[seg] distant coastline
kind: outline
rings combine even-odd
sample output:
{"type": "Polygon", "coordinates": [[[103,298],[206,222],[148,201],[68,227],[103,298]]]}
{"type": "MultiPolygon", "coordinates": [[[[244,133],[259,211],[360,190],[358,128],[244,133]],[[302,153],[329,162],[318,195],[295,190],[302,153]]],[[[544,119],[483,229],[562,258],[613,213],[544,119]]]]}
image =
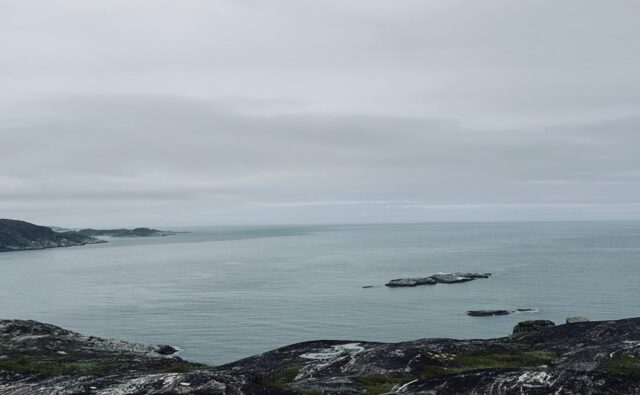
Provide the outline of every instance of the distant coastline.
{"type": "Polygon", "coordinates": [[[175,235],[180,232],[165,231],[143,227],[131,229],[105,229],[101,230],[93,229],[70,230],[66,228],[41,226],[24,221],[9,219],[0,219],[0,252],[31,250],[37,250],[51,248],[79,246],[90,244],[106,243],[108,241],[98,238],[102,236],[125,238],[126,237],[154,237],[175,235]]]}

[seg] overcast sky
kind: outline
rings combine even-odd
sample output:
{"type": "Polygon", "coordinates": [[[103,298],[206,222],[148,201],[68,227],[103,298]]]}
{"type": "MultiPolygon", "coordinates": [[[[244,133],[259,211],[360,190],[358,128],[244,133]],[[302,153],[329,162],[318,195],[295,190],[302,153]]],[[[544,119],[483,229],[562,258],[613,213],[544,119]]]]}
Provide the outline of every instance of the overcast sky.
{"type": "Polygon", "coordinates": [[[68,0],[62,1],[0,0],[0,216],[64,226],[206,225],[227,224],[536,220],[640,219],[640,1],[623,1],[329,0],[313,1],[285,0],[68,0]]]}

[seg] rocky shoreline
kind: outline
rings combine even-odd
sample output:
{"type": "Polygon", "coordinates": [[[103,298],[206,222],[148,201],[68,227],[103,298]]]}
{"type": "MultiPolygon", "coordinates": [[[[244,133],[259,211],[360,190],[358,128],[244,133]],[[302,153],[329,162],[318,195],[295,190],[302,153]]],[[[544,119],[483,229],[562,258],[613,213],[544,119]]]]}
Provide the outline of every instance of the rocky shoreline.
{"type": "Polygon", "coordinates": [[[556,326],[551,321],[529,321],[518,324],[510,337],[480,340],[426,339],[397,343],[385,343],[346,341],[314,341],[296,344],[218,367],[211,367],[182,360],[171,346],[150,346],[86,336],[51,325],[32,321],[0,320],[0,393],[8,395],[39,394],[117,394],[122,395],[145,394],[347,394],[374,393],[427,394],[640,394],[640,317],[625,320],[581,322],[556,326]]]}
{"type": "Polygon", "coordinates": [[[31,250],[62,247],[80,246],[88,244],[104,243],[108,241],[96,237],[104,236],[120,238],[139,237],[152,237],[171,236],[185,232],[163,231],[144,227],[132,229],[109,229],[105,230],[85,229],[75,231],[57,227],[49,227],[36,225],[28,222],[8,219],[0,219],[0,252],[31,250]]]}
{"type": "Polygon", "coordinates": [[[27,250],[36,250],[49,248],[79,246],[88,244],[105,243],[106,241],[74,232],[55,232],[49,227],[35,225],[27,222],[7,219],[0,219],[0,252],[18,251],[27,250]]]}

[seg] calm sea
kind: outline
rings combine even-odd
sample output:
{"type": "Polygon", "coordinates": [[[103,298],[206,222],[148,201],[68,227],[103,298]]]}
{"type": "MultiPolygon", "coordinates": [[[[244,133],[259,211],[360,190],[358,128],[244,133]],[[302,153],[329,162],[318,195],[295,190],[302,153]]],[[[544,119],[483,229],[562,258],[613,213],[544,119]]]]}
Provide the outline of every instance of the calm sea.
{"type": "Polygon", "coordinates": [[[184,358],[218,365],[295,342],[317,339],[397,341],[428,337],[481,338],[509,335],[515,323],[527,319],[549,319],[560,323],[569,315],[583,315],[593,319],[614,319],[640,315],[640,222],[577,222],[569,223],[505,223],[193,228],[190,233],[167,237],[110,240],[108,244],[0,254],[0,318],[36,319],[93,335],[143,342],[170,344],[180,347],[184,358]],[[495,273],[493,277],[462,284],[427,286],[403,289],[388,289],[383,284],[390,279],[407,276],[424,276],[443,271],[478,271],[495,273]],[[465,312],[471,309],[510,309],[535,308],[539,313],[522,313],[498,317],[468,317],[465,312]]]}

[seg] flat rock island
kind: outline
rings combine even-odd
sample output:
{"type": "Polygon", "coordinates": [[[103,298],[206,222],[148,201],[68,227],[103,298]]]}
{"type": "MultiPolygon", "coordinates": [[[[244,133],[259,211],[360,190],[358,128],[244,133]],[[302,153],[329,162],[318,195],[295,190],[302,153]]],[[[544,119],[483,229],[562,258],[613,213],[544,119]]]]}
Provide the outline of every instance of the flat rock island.
{"type": "Polygon", "coordinates": [[[420,285],[434,285],[439,283],[446,284],[450,284],[468,282],[480,278],[489,278],[492,273],[467,273],[457,272],[455,273],[437,273],[427,277],[411,278],[404,278],[394,279],[385,284],[388,287],[414,287],[420,285]]]}

